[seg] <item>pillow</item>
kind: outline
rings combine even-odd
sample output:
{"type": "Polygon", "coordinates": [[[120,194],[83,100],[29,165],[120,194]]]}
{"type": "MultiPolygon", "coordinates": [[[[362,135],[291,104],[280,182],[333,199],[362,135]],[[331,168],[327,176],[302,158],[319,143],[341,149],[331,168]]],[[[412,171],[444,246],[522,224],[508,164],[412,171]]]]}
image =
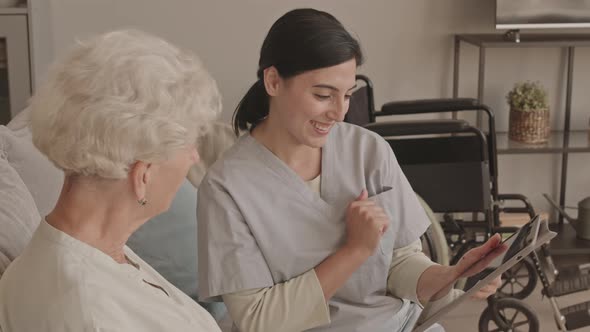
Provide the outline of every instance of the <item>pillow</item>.
{"type": "Polygon", "coordinates": [[[5,126],[14,131],[16,131],[28,126],[30,109],[31,108],[27,107],[26,108],[16,114],[12,119],[12,120],[5,126]]]}
{"type": "Polygon", "coordinates": [[[13,131],[4,126],[0,126],[0,140],[4,140],[4,150],[5,156],[11,166],[15,169],[33,198],[41,216],[47,215],[54,207],[56,203],[63,185],[64,173],[57,168],[42,154],[36,148],[32,142],[32,136],[28,127],[13,131]]]}
{"type": "MultiPolygon", "coordinates": [[[[149,220],[136,231],[129,239],[127,244],[133,251],[171,283],[193,299],[197,300],[197,251],[196,190],[189,181],[185,180],[173,200],[169,210],[149,220]]],[[[206,309],[218,320],[222,318],[226,312],[225,307],[222,303],[199,303],[206,309]]]]}
{"type": "Polygon", "coordinates": [[[21,253],[30,240],[34,231],[38,225],[41,219],[34,201],[28,190],[16,171],[11,166],[5,158],[3,147],[4,141],[0,140],[0,276],[4,273],[9,263],[21,253]]]}

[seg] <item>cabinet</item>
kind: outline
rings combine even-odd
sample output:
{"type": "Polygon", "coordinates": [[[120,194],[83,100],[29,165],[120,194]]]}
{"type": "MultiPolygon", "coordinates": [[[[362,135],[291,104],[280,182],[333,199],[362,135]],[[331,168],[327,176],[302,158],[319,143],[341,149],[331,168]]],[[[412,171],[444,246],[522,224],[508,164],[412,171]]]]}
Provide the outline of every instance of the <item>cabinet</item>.
{"type": "Polygon", "coordinates": [[[18,8],[0,8],[0,124],[3,125],[9,122],[12,117],[26,106],[27,101],[31,94],[31,89],[30,46],[29,31],[28,26],[29,22],[28,7],[20,7],[18,8]]]}
{"type": "MultiPolygon", "coordinates": [[[[516,48],[533,47],[540,48],[555,47],[565,49],[566,53],[565,79],[566,83],[565,102],[563,110],[565,114],[564,127],[551,132],[550,142],[543,145],[530,145],[509,141],[507,133],[497,132],[497,154],[528,154],[549,153],[561,155],[560,189],[559,194],[559,204],[564,207],[568,173],[568,158],[570,153],[590,153],[590,144],[587,131],[570,131],[570,125],[572,97],[572,86],[574,70],[575,51],[577,47],[590,47],[590,34],[523,34],[518,42],[506,38],[501,34],[462,34],[454,36],[453,97],[458,97],[459,85],[459,77],[461,54],[461,45],[465,43],[477,47],[479,52],[477,88],[477,98],[483,102],[483,95],[485,87],[485,77],[486,51],[490,48],[516,48]]],[[[558,228],[560,229],[560,235],[572,237],[571,241],[555,241],[561,243],[577,243],[569,225],[563,223],[563,217],[559,216],[558,228]]],[[[565,254],[576,248],[565,245],[559,253],[565,254]]],[[[590,243],[586,243],[584,253],[590,253],[590,243]]],[[[482,127],[482,119],[478,117],[476,121],[478,127],[482,127]]]]}

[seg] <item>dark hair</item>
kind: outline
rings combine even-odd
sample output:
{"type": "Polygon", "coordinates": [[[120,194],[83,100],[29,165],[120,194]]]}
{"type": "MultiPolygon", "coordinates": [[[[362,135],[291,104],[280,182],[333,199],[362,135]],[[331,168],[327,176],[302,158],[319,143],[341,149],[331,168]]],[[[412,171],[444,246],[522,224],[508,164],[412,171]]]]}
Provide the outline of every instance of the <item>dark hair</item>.
{"type": "Polygon", "coordinates": [[[266,92],[263,80],[263,70],[274,65],[282,78],[289,78],[310,70],[334,66],[355,58],[358,67],[363,61],[363,55],[358,41],[351,36],[337,19],[328,13],[312,9],[295,9],[283,15],[271,27],[261,47],[259,63],[257,74],[258,80],[252,86],[238,104],[233,116],[234,130],[237,136],[240,130],[251,130],[269,114],[269,97],[266,92]]]}

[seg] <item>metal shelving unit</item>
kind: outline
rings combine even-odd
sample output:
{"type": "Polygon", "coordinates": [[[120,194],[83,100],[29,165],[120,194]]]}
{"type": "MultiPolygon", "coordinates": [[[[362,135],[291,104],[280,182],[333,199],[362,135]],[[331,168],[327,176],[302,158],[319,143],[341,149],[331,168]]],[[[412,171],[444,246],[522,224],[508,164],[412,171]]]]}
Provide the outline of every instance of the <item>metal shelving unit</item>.
{"type": "MultiPolygon", "coordinates": [[[[575,153],[590,152],[590,147],[588,141],[582,142],[583,132],[570,131],[570,129],[573,72],[575,51],[576,47],[590,47],[590,34],[522,34],[518,43],[502,34],[461,34],[455,36],[454,43],[453,97],[457,98],[459,89],[459,76],[461,44],[466,43],[479,48],[478,81],[477,98],[482,102],[485,85],[485,74],[486,52],[488,48],[549,48],[554,47],[563,48],[567,51],[566,76],[566,98],[564,107],[565,115],[564,128],[560,131],[552,132],[551,140],[545,145],[529,145],[513,142],[508,139],[506,133],[498,133],[498,154],[544,153],[554,153],[562,155],[561,168],[559,205],[564,206],[567,180],[568,158],[569,153],[575,153]]],[[[477,127],[482,127],[481,118],[477,118],[477,127]]],[[[559,216],[559,223],[563,225],[563,217],[559,216]]]]}
{"type": "Polygon", "coordinates": [[[569,131],[569,139],[568,146],[564,148],[564,140],[565,136],[563,131],[552,131],[548,142],[543,144],[526,144],[510,140],[507,132],[497,132],[497,148],[498,154],[536,154],[559,153],[586,153],[590,152],[590,140],[588,131],[583,130],[569,131]]]}
{"type": "Polygon", "coordinates": [[[0,15],[27,15],[28,13],[28,8],[26,7],[15,7],[13,8],[0,8],[0,15]]]}

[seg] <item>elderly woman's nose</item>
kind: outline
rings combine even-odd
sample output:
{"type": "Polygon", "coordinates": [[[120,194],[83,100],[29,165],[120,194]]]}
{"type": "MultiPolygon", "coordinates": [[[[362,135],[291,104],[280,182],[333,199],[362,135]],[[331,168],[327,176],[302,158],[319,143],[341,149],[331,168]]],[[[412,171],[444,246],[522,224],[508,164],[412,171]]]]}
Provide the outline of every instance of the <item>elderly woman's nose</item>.
{"type": "Polygon", "coordinates": [[[191,159],[193,162],[193,164],[196,164],[200,162],[200,156],[196,148],[196,147],[193,146],[191,149],[191,159]]]}

